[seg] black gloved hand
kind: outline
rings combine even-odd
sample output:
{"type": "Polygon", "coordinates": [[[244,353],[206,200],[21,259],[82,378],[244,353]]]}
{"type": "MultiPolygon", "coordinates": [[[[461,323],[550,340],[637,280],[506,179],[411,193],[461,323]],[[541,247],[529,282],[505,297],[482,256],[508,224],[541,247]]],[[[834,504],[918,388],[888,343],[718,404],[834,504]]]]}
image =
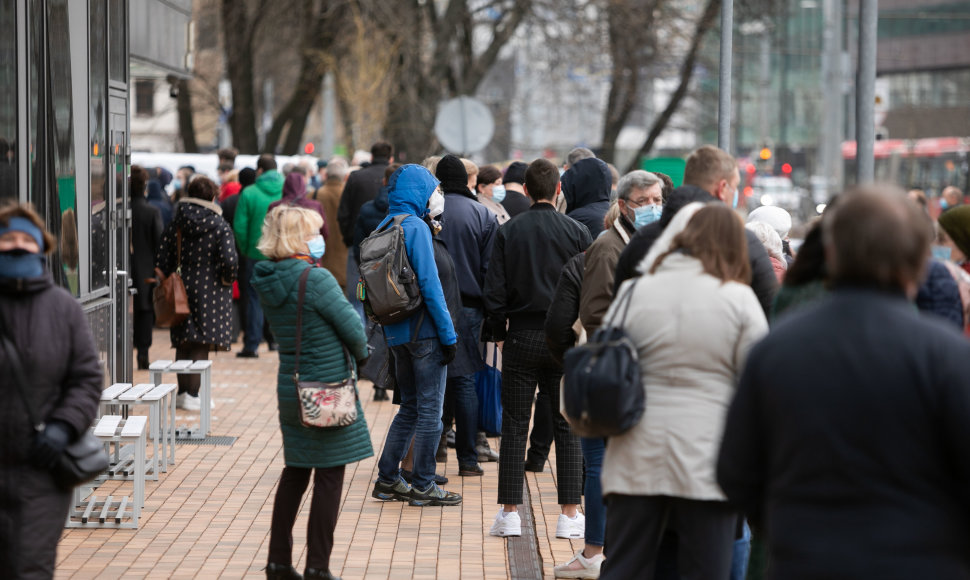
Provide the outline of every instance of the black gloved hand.
{"type": "Polygon", "coordinates": [[[449,345],[441,345],[442,355],[441,366],[446,366],[452,362],[455,358],[457,354],[457,343],[449,345]]]}
{"type": "Polygon", "coordinates": [[[34,466],[45,469],[51,468],[57,461],[71,438],[71,428],[66,424],[59,421],[53,421],[45,425],[44,431],[36,434],[30,453],[30,461],[34,466]]]}

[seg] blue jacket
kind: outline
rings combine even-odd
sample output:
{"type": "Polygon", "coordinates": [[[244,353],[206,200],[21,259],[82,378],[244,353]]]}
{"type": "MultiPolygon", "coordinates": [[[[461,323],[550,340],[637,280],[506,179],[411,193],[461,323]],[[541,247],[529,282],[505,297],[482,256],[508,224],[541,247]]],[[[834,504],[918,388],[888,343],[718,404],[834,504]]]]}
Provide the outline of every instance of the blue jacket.
{"type": "Polygon", "coordinates": [[[485,276],[498,226],[496,216],[466,191],[461,193],[447,192],[445,196],[445,211],[441,218],[442,228],[438,236],[445,244],[454,261],[460,292],[464,303],[481,307],[485,276]]]}
{"type": "Polygon", "coordinates": [[[931,312],[948,320],[955,324],[957,328],[963,329],[964,324],[962,303],[957,282],[953,278],[944,264],[932,259],[928,265],[927,278],[919,289],[915,302],[920,311],[931,312]]]}
{"type": "Polygon", "coordinates": [[[449,345],[457,343],[457,336],[446,302],[434,257],[431,232],[428,226],[422,219],[427,213],[427,202],[440,182],[421,165],[409,164],[398,169],[390,178],[388,184],[388,196],[389,208],[388,215],[377,227],[381,227],[397,215],[408,215],[401,224],[404,231],[406,251],[412,268],[416,273],[425,308],[401,323],[384,326],[385,337],[389,346],[396,346],[408,343],[415,337],[419,340],[437,338],[442,345],[449,345]],[[422,325],[416,329],[419,319],[422,325]]]}
{"type": "Polygon", "coordinates": [[[567,206],[566,215],[585,225],[594,240],[603,230],[603,220],[609,208],[612,177],[607,164],[600,159],[588,158],[579,161],[570,167],[561,178],[562,190],[567,206]]]}

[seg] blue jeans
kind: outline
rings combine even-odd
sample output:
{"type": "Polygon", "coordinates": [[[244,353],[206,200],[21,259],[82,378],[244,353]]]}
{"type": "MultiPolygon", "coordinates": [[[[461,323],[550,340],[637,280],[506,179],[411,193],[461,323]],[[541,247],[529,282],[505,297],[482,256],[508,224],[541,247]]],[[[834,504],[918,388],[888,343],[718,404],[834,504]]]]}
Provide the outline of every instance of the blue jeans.
{"type": "Polygon", "coordinates": [[[454,399],[455,445],[459,466],[475,465],[479,462],[475,448],[478,423],[478,400],[475,385],[474,374],[447,378],[447,396],[454,399]]]}
{"type": "Polygon", "coordinates": [[[257,261],[246,257],[244,264],[243,279],[247,287],[246,297],[247,301],[247,308],[246,323],[244,331],[244,351],[253,353],[257,351],[263,335],[264,317],[258,294],[253,284],[254,271],[257,261]]]}
{"type": "Polygon", "coordinates": [[[391,347],[396,369],[396,387],[400,393],[401,402],[399,410],[388,431],[383,452],[378,464],[379,473],[378,479],[385,483],[395,483],[400,477],[400,464],[407,452],[413,437],[414,444],[412,484],[416,489],[425,490],[432,484],[436,468],[435,456],[442,430],[442,414],[446,381],[446,367],[441,365],[442,357],[441,348],[437,339],[427,339],[391,347]]]}
{"type": "Polygon", "coordinates": [[[601,470],[605,453],[605,443],[603,439],[581,438],[581,447],[586,469],[585,478],[585,514],[586,518],[585,531],[585,544],[604,547],[606,520],[606,507],[602,498],[601,470]]]}
{"type": "Polygon", "coordinates": [[[730,580],[743,580],[746,578],[751,549],[751,531],[746,519],[743,524],[743,533],[742,537],[735,540],[733,550],[733,556],[731,568],[730,580]]]}

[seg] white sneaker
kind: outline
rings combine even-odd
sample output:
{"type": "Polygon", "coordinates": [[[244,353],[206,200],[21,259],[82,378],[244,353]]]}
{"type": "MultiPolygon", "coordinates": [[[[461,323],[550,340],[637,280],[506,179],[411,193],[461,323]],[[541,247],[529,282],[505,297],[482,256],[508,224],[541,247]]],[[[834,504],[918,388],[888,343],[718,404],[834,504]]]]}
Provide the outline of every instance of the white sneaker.
{"type": "Polygon", "coordinates": [[[181,393],[176,395],[176,409],[185,409],[186,398],[188,397],[188,393],[181,393]]]}
{"type": "Polygon", "coordinates": [[[201,402],[199,397],[186,394],[186,397],[183,403],[182,409],[189,411],[201,411],[201,402]]]}
{"type": "Polygon", "coordinates": [[[578,579],[599,579],[601,564],[605,560],[605,556],[601,553],[594,556],[588,559],[583,556],[583,550],[580,550],[571,560],[554,568],[555,578],[578,579]]]}
{"type": "Polygon", "coordinates": [[[585,516],[581,513],[577,513],[575,520],[563,514],[559,515],[556,531],[556,537],[564,539],[584,539],[585,535],[585,516]]]}
{"type": "Polygon", "coordinates": [[[491,536],[505,537],[514,536],[521,536],[521,519],[518,512],[503,513],[505,509],[500,509],[489,532],[491,536]]]}

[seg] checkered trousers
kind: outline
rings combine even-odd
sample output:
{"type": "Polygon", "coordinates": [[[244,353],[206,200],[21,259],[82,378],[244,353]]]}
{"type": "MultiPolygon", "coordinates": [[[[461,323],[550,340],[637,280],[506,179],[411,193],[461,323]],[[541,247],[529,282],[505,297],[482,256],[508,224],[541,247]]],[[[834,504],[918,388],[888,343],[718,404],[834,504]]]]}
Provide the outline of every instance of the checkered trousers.
{"type": "Polygon", "coordinates": [[[537,385],[540,391],[548,393],[556,446],[558,498],[560,504],[579,504],[582,491],[582,456],[578,437],[571,433],[567,423],[559,412],[562,370],[549,354],[544,332],[539,330],[509,332],[503,351],[502,392],[503,417],[499,469],[498,504],[521,504],[523,500],[524,467],[529,426],[537,385]]]}

